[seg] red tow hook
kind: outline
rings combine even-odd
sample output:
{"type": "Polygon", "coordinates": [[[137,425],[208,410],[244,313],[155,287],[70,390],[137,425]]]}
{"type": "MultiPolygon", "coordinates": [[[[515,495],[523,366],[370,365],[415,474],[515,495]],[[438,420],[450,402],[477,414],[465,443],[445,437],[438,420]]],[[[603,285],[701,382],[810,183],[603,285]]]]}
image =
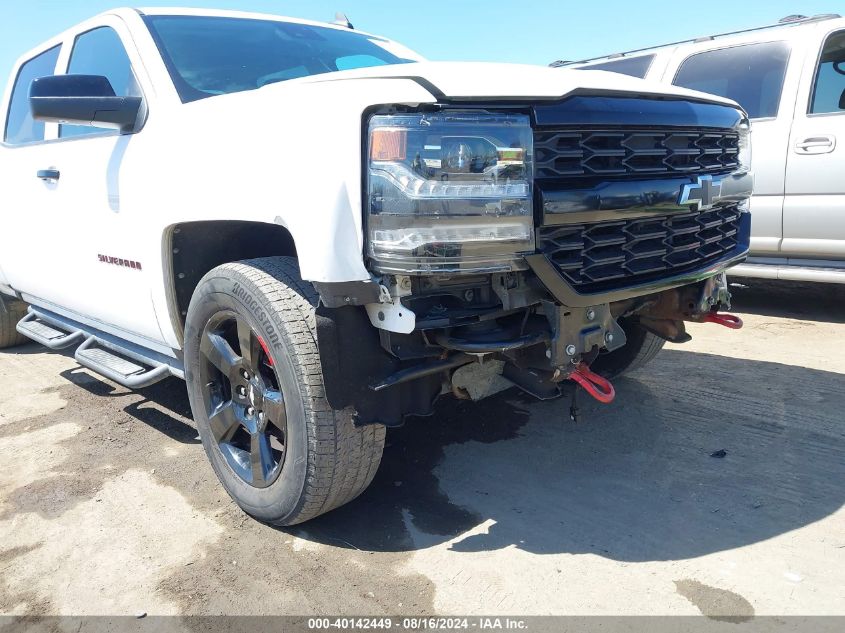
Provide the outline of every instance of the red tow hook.
{"type": "Polygon", "coordinates": [[[569,376],[570,379],[576,382],[588,393],[598,401],[606,404],[612,402],[615,397],[615,390],[610,381],[595,373],[582,361],[569,376]]]}
{"type": "Polygon", "coordinates": [[[703,322],[715,323],[733,329],[741,329],[743,326],[743,322],[741,318],[735,315],[727,313],[710,312],[704,317],[703,322]]]}

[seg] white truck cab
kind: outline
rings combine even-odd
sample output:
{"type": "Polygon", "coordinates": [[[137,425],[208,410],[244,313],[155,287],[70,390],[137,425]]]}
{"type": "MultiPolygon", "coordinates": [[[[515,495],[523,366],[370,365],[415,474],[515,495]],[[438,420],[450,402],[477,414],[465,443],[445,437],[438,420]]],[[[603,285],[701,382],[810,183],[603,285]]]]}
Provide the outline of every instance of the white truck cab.
{"type": "Polygon", "coordinates": [[[845,283],[845,20],[836,14],[809,17],[791,15],[775,25],[706,37],[576,62],[555,62],[555,66],[588,70],[601,69],[708,92],[737,100],[750,115],[754,144],[753,166],[755,181],[750,259],[731,270],[733,274],[751,277],[845,283]]]}
{"type": "Polygon", "coordinates": [[[238,505],[261,520],[286,525],[302,522],[348,502],[366,488],[379,466],[387,428],[412,415],[429,415],[439,395],[479,398],[491,392],[471,385],[515,386],[543,400],[582,388],[604,403],[615,397],[610,379],[656,356],[665,341],[685,342],[685,321],[741,326],[730,314],[724,270],[746,258],[750,232],[750,139],[746,113],[730,99],[616,75],[506,64],[430,63],[393,41],[346,27],[259,14],[182,9],[118,10],[96,16],[23,55],[8,83],[0,114],[0,349],[31,339],[53,349],[71,350],[79,364],[127,388],[141,388],[168,377],[184,378],[199,434],[217,477],[238,505]]]}

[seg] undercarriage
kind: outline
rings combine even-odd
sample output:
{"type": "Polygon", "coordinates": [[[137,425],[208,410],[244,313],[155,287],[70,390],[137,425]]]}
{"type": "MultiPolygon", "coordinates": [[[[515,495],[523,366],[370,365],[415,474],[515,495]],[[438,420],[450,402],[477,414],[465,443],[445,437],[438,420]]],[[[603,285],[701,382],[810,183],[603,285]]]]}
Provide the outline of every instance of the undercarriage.
{"type": "Polygon", "coordinates": [[[534,273],[528,272],[446,278],[394,276],[381,291],[391,296],[368,316],[363,307],[317,308],[318,337],[329,401],[336,407],[354,406],[360,423],[399,424],[405,414],[427,415],[436,396],[447,391],[463,398],[489,394],[489,389],[469,390],[459,382],[460,369],[475,363],[488,367],[479,374],[493,386],[513,385],[539,399],[556,398],[575,382],[601,402],[611,402],[615,393],[608,379],[589,369],[601,357],[614,354],[626,346],[631,328],[639,327],[665,340],[680,343],[690,340],[684,322],[711,322],[734,328],[742,327],[739,319],[722,311],[731,309],[725,273],[717,273],[694,282],[643,295],[577,307],[565,306],[555,299],[534,273]],[[373,323],[389,321],[388,310],[404,311],[401,318],[414,319],[413,330],[405,333],[373,328],[373,323]],[[490,375],[500,375],[505,380],[490,381],[490,375]]]}

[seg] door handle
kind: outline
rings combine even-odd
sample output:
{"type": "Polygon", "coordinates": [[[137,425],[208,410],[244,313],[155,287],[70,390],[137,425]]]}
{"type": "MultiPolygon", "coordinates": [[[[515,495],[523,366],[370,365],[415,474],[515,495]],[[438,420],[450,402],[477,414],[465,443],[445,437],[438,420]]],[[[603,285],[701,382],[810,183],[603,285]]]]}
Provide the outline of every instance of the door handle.
{"type": "Polygon", "coordinates": [[[831,135],[820,136],[807,138],[802,141],[796,143],[795,148],[796,152],[800,154],[815,154],[830,153],[835,149],[836,141],[835,137],[831,135]]]}
{"type": "Polygon", "coordinates": [[[36,175],[40,179],[47,182],[55,182],[59,180],[60,176],[60,171],[56,169],[46,169],[42,170],[38,170],[36,175]]]}

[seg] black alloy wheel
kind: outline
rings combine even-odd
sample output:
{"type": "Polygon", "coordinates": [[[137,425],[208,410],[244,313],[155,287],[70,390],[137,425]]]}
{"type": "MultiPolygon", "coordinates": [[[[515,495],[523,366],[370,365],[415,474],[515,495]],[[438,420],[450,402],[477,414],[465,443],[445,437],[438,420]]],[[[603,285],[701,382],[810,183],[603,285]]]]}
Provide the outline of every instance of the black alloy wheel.
{"type": "Polygon", "coordinates": [[[184,343],[185,378],[192,412],[203,447],[214,472],[231,498],[254,518],[277,525],[295,525],[350,502],[370,484],[378,468],[386,435],[383,425],[356,426],[352,408],[337,409],[328,403],[316,333],[316,309],[320,298],[312,284],[302,280],[297,260],[290,257],[269,257],[222,264],[208,272],[195,288],[185,318],[184,343]]]}
{"type": "Polygon", "coordinates": [[[202,396],[208,417],[210,429],[218,449],[236,475],[246,483],[257,488],[267,488],[277,479],[282,470],[286,456],[287,414],[279,378],[265,342],[251,327],[243,317],[231,311],[225,311],[214,315],[208,322],[201,337],[199,370],[202,396]]]}

